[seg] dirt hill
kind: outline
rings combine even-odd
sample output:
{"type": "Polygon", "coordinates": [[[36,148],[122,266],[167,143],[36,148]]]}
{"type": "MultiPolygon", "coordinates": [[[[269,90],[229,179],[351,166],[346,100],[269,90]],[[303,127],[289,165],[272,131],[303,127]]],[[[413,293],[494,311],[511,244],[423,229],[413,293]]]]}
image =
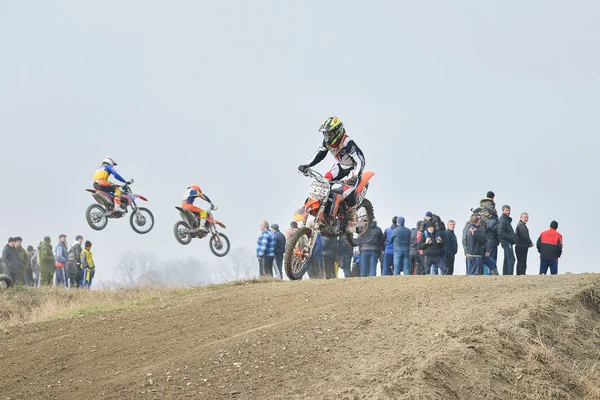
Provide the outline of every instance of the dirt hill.
{"type": "MultiPolygon", "coordinates": [[[[600,399],[600,276],[593,274],[575,275],[511,277],[385,277],[323,281],[272,282],[192,289],[163,295],[147,302],[131,302],[114,310],[88,309],[75,312],[71,318],[16,325],[0,329],[0,399],[471,399],[600,399]]],[[[0,294],[0,313],[12,301],[0,294]]]]}

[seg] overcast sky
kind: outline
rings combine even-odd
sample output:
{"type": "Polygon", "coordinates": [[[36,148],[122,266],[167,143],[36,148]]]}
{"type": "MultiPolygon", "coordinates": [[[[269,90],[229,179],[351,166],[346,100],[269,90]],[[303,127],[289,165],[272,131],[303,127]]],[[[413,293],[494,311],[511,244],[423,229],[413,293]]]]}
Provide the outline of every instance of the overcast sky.
{"type": "MultiPolygon", "coordinates": [[[[100,279],[111,279],[111,269],[123,251],[156,252],[159,257],[194,256],[213,262],[206,239],[183,246],[174,241],[172,229],[185,188],[194,181],[220,208],[214,215],[225,222],[233,246],[255,246],[261,218],[285,227],[305,199],[310,181],[296,172],[320,144],[319,124],[332,114],[341,118],[348,132],[365,153],[367,169],[375,172],[368,194],[382,228],[395,215],[403,215],[411,227],[428,209],[461,227],[487,190],[494,190],[498,206],[511,204],[515,227],[520,211],[530,212],[529,228],[534,239],[556,218],[566,243],[559,272],[598,271],[598,266],[588,260],[597,243],[594,227],[599,191],[597,178],[598,110],[600,87],[600,3],[596,1],[427,1],[146,1],[4,1],[0,1],[0,122],[3,182],[0,212],[0,239],[21,235],[25,244],[36,244],[46,235],[68,234],[70,244],[78,233],[92,241],[100,279]],[[94,200],[84,189],[91,187],[93,174],[106,154],[116,159],[122,176],[135,179],[134,191],[147,196],[157,224],[148,236],[134,233],[125,219],[110,221],[104,232],[91,231],[85,220],[85,210],[94,200]]],[[[528,273],[538,271],[536,250],[530,251],[528,273]]],[[[323,173],[334,163],[330,156],[317,167],[323,173]]],[[[464,274],[461,248],[456,271],[464,274]]]]}

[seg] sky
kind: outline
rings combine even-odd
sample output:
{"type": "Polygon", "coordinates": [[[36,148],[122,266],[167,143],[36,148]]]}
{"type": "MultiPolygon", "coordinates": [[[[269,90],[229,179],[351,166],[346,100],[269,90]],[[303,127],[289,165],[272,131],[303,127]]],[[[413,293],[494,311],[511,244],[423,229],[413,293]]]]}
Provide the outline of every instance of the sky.
{"type": "MultiPolygon", "coordinates": [[[[600,192],[595,174],[599,130],[600,56],[600,3],[593,1],[568,2],[548,0],[490,2],[470,1],[255,1],[72,1],[0,1],[0,163],[3,173],[3,194],[0,198],[0,238],[22,235],[25,245],[36,244],[48,234],[55,244],[60,233],[66,233],[70,244],[78,233],[92,241],[99,279],[116,279],[114,268],[123,252],[151,252],[162,258],[195,256],[218,269],[225,265],[210,254],[207,240],[195,240],[186,247],[175,242],[172,231],[182,196],[190,183],[197,183],[219,208],[214,217],[224,222],[233,247],[255,247],[262,218],[285,228],[307,196],[310,180],[297,173],[297,166],[306,162],[322,142],[318,129],[325,118],[337,115],[366,156],[366,169],[375,172],[367,196],[373,203],[380,226],[387,227],[393,215],[403,215],[410,227],[429,210],[462,226],[489,189],[495,192],[497,205],[510,204],[515,227],[521,211],[530,213],[529,230],[534,239],[556,219],[565,244],[558,272],[597,272],[599,267],[587,259],[596,244],[593,215],[600,192]],[[133,190],[147,197],[157,223],[147,236],[132,232],[127,219],[110,220],[106,229],[98,233],[87,226],[84,210],[94,201],[85,189],[91,187],[93,174],[107,154],[118,162],[117,172],[134,181],[133,190]]],[[[539,258],[534,248],[529,254],[529,274],[536,272],[539,258]]],[[[330,155],[316,168],[324,173],[334,162],[330,155]]],[[[462,249],[457,258],[457,273],[464,273],[462,249]]]]}

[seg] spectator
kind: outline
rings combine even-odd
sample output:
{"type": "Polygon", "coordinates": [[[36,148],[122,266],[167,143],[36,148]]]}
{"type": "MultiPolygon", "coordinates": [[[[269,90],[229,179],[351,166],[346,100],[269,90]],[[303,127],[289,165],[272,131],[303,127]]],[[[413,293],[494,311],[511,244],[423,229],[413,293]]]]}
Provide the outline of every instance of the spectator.
{"type": "Polygon", "coordinates": [[[449,275],[453,275],[454,271],[455,256],[458,250],[458,244],[456,235],[454,231],[455,229],[455,221],[449,220],[447,224],[447,228],[446,232],[447,234],[446,257],[445,259],[448,272],[446,273],[449,275]]]}
{"type": "Polygon", "coordinates": [[[353,251],[353,247],[347,243],[347,242],[342,236],[339,240],[339,251],[340,265],[344,272],[345,278],[349,278],[353,277],[352,271],[353,251]]]}
{"type": "Polygon", "coordinates": [[[27,251],[22,247],[22,237],[15,237],[15,249],[17,252],[19,268],[18,269],[18,279],[16,284],[21,285],[25,285],[25,271],[27,267],[29,259],[27,251]]]}
{"type": "Polygon", "coordinates": [[[391,268],[393,271],[394,265],[394,249],[393,245],[391,241],[392,232],[397,228],[397,218],[395,215],[392,219],[392,225],[386,229],[384,233],[385,237],[385,252],[383,258],[381,274],[382,276],[387,275],[391,275],[391,268]]]}
{"type": "Polygon", "coordinates": [[[325,279],[331,279],[336,277],[335,263],[339,258],[339,237],[322,237],[322,251],[325,279]]]}
{"type": "Polygon", "coordinates": [[[515,249],[517,264],[517,268],[516,275],[526,275],[527,264],[527,260],[528,252],[529,248],[533,247],[533,243],[530,237],[528,229],[526,225],[529,217],[527,213],[522,213],[520,217],[520,221],[518,222],[515,235],[516,237],[516,242],[515,249]]]}
{"type": "Polygon", "coordinates": [[[483,271],[483,260],[486,242],[486,235],[484,230],[481,225],[481,218],[477,215],[472,215],[469,222],[466,232],[466,240],[467,244],[466,251],[466,256],[468,268],[467,271],[467,275],[481,275],[483,271]]]}
{"type": "Polygon", "coordinates": [[[85,248],[81,254],[80,262],[82,266],[83,283],[81,286],[84,288],[90,288],[95,274],[95,262],[94,264],[91,248],[93,244],[89,241],[85,241],[85,248]]]}
{"type": "Polygon", "coordinates": [[[80,276],[83,275],[79,273],[79,268],[75,260],[75,255],[73,251],[68,253],[67,261],[65,269],[66,270],[67,286],[69,288],[77,288],[80,282],[80,276]]]}
{"type": "Polygon", "coordinates": [[[438,267],[443,275],[445,275],[447,271],[444,260],[440,257],[443,252],[444,241],[441,236],[436,235],[435,228],[435,222],[429,221],[426,225],[426,229],[420,239],[418,246],[418,248],[423,250],[424,259],[424,270],[426,271],[431,269],[434,264],[438,267]]]}
{"type": "Polygon", "coordinates": [[[410,253],[411,231],[409,228],[405,227],[405,218],[401,216],[397,218],[397,228],[392,232],[391,239],[393,246],[394,255],[393,259],[394,269],[394,275],[400,275],[401,271],[403,271],[404,275],[410,275],[409,259],[410,253]]]}
{"type": "Polygon", "coordinates": [[[14,237],[10,237],[7,244],[4,248],[2,254],[2,259],[4,263],[4,273],[10,276],[14,283],[17,284],[18,280],[19,264],[19,260],[18,251],[15,247],[16,242],[14,237]]]}
{"type": "Polygon", "coordinates": [[[292,221],[290,224],[290,226],[287,230],[285,235],[288,240],[298,229],[298,224],[296,221],[292,221]]]}
{"type": "Polygon", "coordinates": [[[429,271],[427,271],[426,272],[424,263],[425,259],[423,254],[423,250],[419,248],[419,245],[418,245],[421,240],[425,228],[424,228],[427,223],[425,220],[423,220],[417,233],[417,238],[416,236],[417,244],[417,249],[419,261],[420,269],[418,272],[419,275],[423,274],[424,275],[429,273],[429,271]]]}
{"type": "Polygon", "coordinates": [[[29,245],[27,248],[27,261],[26,263],[24,276],[25,286],[30,287],[36,287],[33,275],[32,263],[30,262],[34,259],[35,250],[33,246],[29,245]]]}
{"type": "Polygon", "coordinates": [[[549,267],[552,275],[558,274],[558,259],[562,256],[563,242],[562,235],[557,231],[558,225],[557,221],[552,221],[550,225],[550,229],[543,232],[541,234],[537,241],[537,248],[540,255],[540,275],[546,275],[549,267]]]}
{"type": "Polygon", "coordinates": [[[72,245],[70,251],[69,249],[69,254],[73,253],[74,257],[74,261],[77,267],[78,273],[76,279],[77,286],[81,286],[83,279],[82,269],[80,259],[81,261],[81,257],[83,238],[81,235],[76,235],[75,241],[72,245]]]}
{"type": "MultiPolygon", "coordinates": [[[[323,269],[323,238],[321,234],[317,233],[315,240],[315,244],[313,249],[313,253],[309,262],[308,275],[310,279],[322,279],[325,277],[323,269]]],[[[310,220],[307,224],[307,228],[314,229],[314,221],[310,220]]]]}
{"type": "Polygon", "coordinates": [[[359,248],[358,246],[354,248],[353,258],[352,273],[352,277],[360,277],[361,272],[360,274],[361,269],[360,264],[361,263],[360,252],[359,248]]]}
{"type": "Polygon", "coordinates": [[[277,273],[279,278],[283,279],[283,260],[286,247],[286,238],[284,234],[279,230],[279,224],[271,224],[271,230],[275,236],[276,241],[275,250],[275,265],[277,273]]]}
{"type": "Polygon", "coordinates": [[[462,245],[465,256],[466,266],[466,275],[469,275],[469,260],[467,256],[468,254],[468,241],[467,241],[469,230],[472,224],[470,218],[466,223],[463,229],[462,234],[462,245]]]}
{"type": "Polygon", "coordinates": [[[492,259],[497,263],[497,257],[498,245],[499,245],[497,228],[498,218],[498,214],[496,209],[494,200],[495,196],[494,192],[488,190],[487,194],[487,198],[480,201],[480,206],[482,209],[481,213],[485,222],[486,236],[487,240],[486,249],[492,259]]]}
{"type": "Polygon", "coordinates": [[[40,279],[40,274],[39,255],[39,251],[43,243],[44,242],[40,242],[35,252],[34,252],[30,262],[33,278],[33,287],[39,287],[40,279]]]}
{"type": "Polygon", "coordinates": [[[269,229],[269,223],[264,219],[260,224],[261,235],[259,237],[257,241],[257,250],[256,252],[259,263],[259,276],[273,276],[273,263],[275,256],[276,239],[274,234],[269,229]]]}
{"type": "Polygon", "coordinates": [[[56,264],[51,244],[51,240],[49,236],[45,237],[38,254],[38,262],[40,270],[40,286],[52,286],[53,276],[55,272],[56,268],[56,264]]]}
{"type": "Polygon", "coordinates": [[[514,230],[512,226],[512,218],[510,217],[511,209],[509,205],[504,205],[502,208],[502,214],[499,218],[498,223],[498,238],[504,251],[503,271],[503,275],[513,275],[514,271],[515,257],[513,247],[516,242],[516,238],[514,230]]]}
{"type": "Polygon", "coordinates": [[[417,239],[419,231],[421,227],[422,221],[418,221],[415,228],[411,229],[410,249],[409,254],[409,265],[411,272],[411,274],[416,275],[422,275],[422,264],[420,263],[419,252],[417,248],[418,243],[418,239],[417,239]]]}
{"type": "Polygon", "coordinates": [[[361,277],[376,276],[377,268],[377,263],[381,254],[384,250],[384,236],[382,230],[378,227],[375,219],[374,219],[369,230],[365,233],[360,245],[361,264],[360,262],[361,270],[361,277]]]}
{"type": "Polygon", "coordinates": [[[56,269],[55,274],[55,282],[57,287],[62,287],[67,285],[66,277],[66,273],[65,269],[68,255],[67,246],[67,239],[66,235],[62,234],[59,237],[59,241],[56,247],[55,252],[56,269]]]}

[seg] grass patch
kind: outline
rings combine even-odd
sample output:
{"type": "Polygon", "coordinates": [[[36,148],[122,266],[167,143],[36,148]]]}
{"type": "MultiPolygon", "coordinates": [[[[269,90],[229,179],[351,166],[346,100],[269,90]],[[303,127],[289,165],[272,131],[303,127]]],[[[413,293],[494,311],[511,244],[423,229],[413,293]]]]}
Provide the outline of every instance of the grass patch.
{"type": "Polygon", "coordinates": [[[68,318],[100,314],[106,312],[121,311],[154,306],[165,306],[179,298],[186,296],[193,296],[208,290],[212,291],[235,286],[269,282],[269,280],[257,279],[238,281],[200,287],[178,288],[159,286],[149,286],[126,288],[114,290],[66,290],[62,288],[28,288],[19,286],[0,292],[0,328],[31,323],[41,322],[55,319],[68,318]]]}

